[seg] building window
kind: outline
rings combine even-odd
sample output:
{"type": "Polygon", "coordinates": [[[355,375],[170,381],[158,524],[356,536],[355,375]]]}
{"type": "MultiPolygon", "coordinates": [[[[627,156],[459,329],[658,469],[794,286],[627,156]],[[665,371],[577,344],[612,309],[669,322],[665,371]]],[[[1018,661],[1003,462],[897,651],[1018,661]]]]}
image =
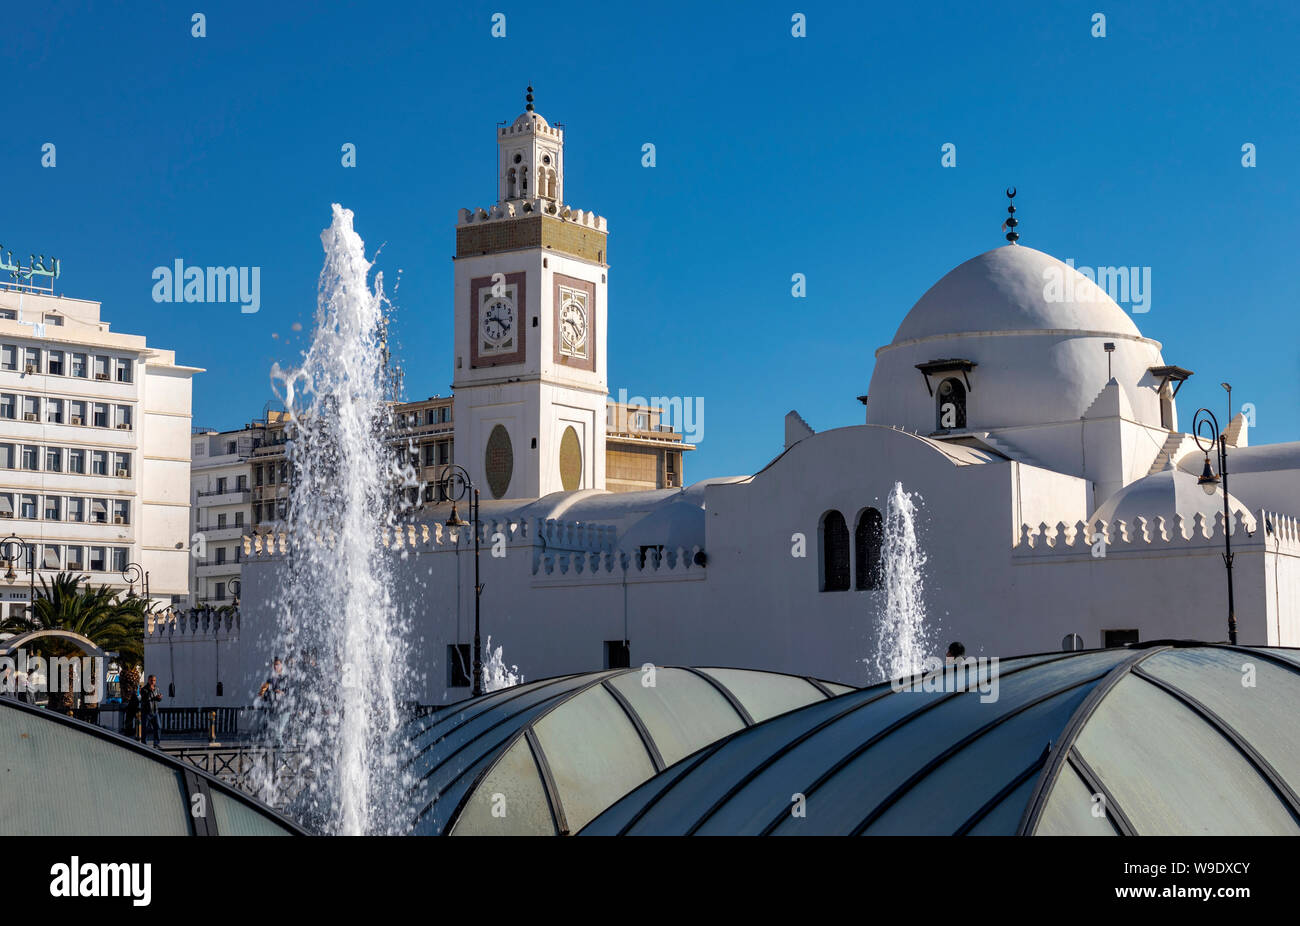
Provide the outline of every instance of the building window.
{"type": "Polygon", "coordinates": [[[236,487],[237,491],[246,491],[248,487],[247,475],[238,475],[236,482],[236,487]]]}
{"type": "Polygon", "coordinates": [[[40,371],[40,350],[37,348],[27,348],[24,352],[24,356],[25,372],[32,373],[36,373],[40,371]]]}
{"type": "Polygon", "coordinates": [[[447,684],[448,688],[470,687],[472,670],[471,659],[471,643],[447,645],[447,684]]]}
{"type": "Polygon", "coordinates": [[[47,372],[52,375],[63,375],[64,371],[64,352],[51,350],[47,354],[47,372]]]}
{"type": "Polygon", "coordinates": [[[12,493],[5,492],[0,494],[0,517],[11,520],[14,516],[14,510],[13,505],[14,497],[12,493]]]}
{"type": "Polygon", "coordinates": [[[132,410],[130,406],[119,405],[115,407],[115,424],[118,429],[130,430],[132,426],[132,410]]]}
{"type": "Polygon", "coordinates": [[[67,520],[71,522],[84,522],[84,517],[85,503],[83,498],[69,498],[67,501],[67,520]]]}
{"type": "Polygon", "coordinates": [[[126,478],[130,476],[131,468],[131,456],[129,453],[119,452],[114,455],[114,462],[115,474],[119,477],[126,478]]]}
{"type": "Polygon", "coordinates": [[[57,496],[45,496],[44,517],[47,520],[61,520],[61,499],[57,496]]]}
{"type": "Polygon", "coordinates": [[[243,526],[244,522],[244,512],[240,511],[234,513],[234,526],[238,527],[243,526]]]}
{"type": "Polygon", "coordinates": [[[227,525],[227,516],[225,513],[217,514],[217,529],[224,529],[227,525]]]}
{"type": "Polygon", "coordinates": [[[69,400],[69,423],[73,425],[80,426],[84,425],[86,420],[86,402],[77,400],[69,400]]]}
{"type": "Polygon", "coordinates": [[[109,358],[106,356],[95,356],[93,359],[94,376],[96,380],[109,380],[109,358]]]}
{"type": "Polygon", "coordinates": [[[39,421],[40,401],[40,397],[24,396],[22,400],[23,418],[26,421],[39,421]]]}
{"type": "Polygon", "coordinates": [[[842,514],[836,510],[832,510],[823,515],[819,531],[821,547],[821,591],[841,591],[848,590],[850,585],[850,567],[849,534],[846,522],[842,514]]]}
{"type": "Polygon", "coordinates": [[[225,547],[218,547],[215,552],[216,556],[215,561],[217,565],[225,564],[227,551],[225,547]]]}
{"type": "Polygon", "coordinates": [[[51,423],[62,424],[64,420],[64,401],[61,399],[52,398],[46,400],[46,422],[51,423]]]}
{"type": "Polygon", "coordinates": [[[23,445],[22,450],[22,469],[29,470],[35,471],[39,469],[39,447],[28,445],[23,445]]]}
{"type": "Polygon", "coordinates": [[[23,494],[21,497],[21,507],[20,516],[25,519],[29,519],[33,520],[37,518],[37,496],[32,494],[23,494]]]}
{"type": "Polygon", "coordinates": [[[129,549],[121,547],[116,547],[111,549],[112,567],[115,572],[123,572],[127,567],[129,561],[128,557],[129,549]]]}
{"type": "Polygon", "coordinates": [[[868,507],[860,513],[855,531],[855,555],[856,589],[861,590],[877,589],[881,578],[881,550],[883,538],[882,516],[877,509],[868,507]]]}
{"type": "Polygon", "coordinates": [[[115,362],[115,376],[117,382],[131,383],[133,374],[133,365],[131,360],[120,358],[115,362]]]}
{"type": "Polygon", "coordinates": [[[94,403],[93,410],[93,426],[99,428],[105,428],[109,427],[109,417],[108,405],[105,403],[94,403]]]}
{"type": "Polygon", "coordinates": [[[106,561],[106,547],[89,547],[89,554],[88,569],[91,571],[101,572],[105,571],[106,561]]]}
{"type": "Polygon", "coordinates": [[[84,569],[84,548],[79,546],[70,546],[66,548],[66,566],[69,571],[79,571],[84,569]]]}
{"type": "Polygon", "coordinates": [[[85,474],[85,449],[68,449],[68,473],[85,474]]]}
{"type": "Polygon", "coordinates": [[[113,523],[118,524],[130,524],[130,503],[126,500],[115,500],[113,503],[113,523]]]}
{"type": "Polygon", "coordinates": [[[1139,631],[1136,629],[1123,629],[1119,630],[1103,630],[1103,646],[1107,648],[1123,646],[1127,644],[1135,643],[1139,642],[1139,631]]]}
{"type": "Polygon", "coordinates": [[[0,396],[0,418],[13,420],[16,416],[17,410],[17,402],[15,394],[4,394],[0,396]]]}
{"type": "Polygon", "coordinates": [[[606,669],[630,668],[630,645],[626,640],[604,641],[604,663],[606,669]]]}
{"type": "Polygon", "coordinates": [[[13,469],[15,460],[15,445],[11,444],[0,444],[0,468],[9,469],[13,469]]]}
{"type": "Polygon", "coordinates": [[[106,451],[92,451],[91,462],[91,475],[104,476],[108,475],[108,465],[109,453],[106,451]]]}
{"type": "Polygon", "coordinates": [[[226,597],[225,592],[226,586],[226,582],[216,582],[214,585],[214,595],[215,599],[220,600],[224,599],[226,597]]]}
{"type": "Polygon", "coordinates": [[[43,315],[43,324],[50,326],[59,327],[63,326],[64,322],[63,317],[55,314],[47,313],[43,315]]]}
{"type": "Polygon", "coordinates": [[[638,412],[635,416],[635,429],[641,431],[649,431],[649,414],[645,412],[638,412]]]}
{"type": "Polygon", "coordinates": [[[255,479],[255,485],[259,487],[263,486],[264,482],[263,468],[260,464],[254,467],[255,479]]]}
{"type": "Polygon", "coordinates": [[[237,453],[237,441],[226,441],[226,455],[233,455],[237,453]]]}
{"type": "Polygon", "coordinates": [[[87,375],[87,355],[82,353],[74,353],[70,355],[70,375],[74,377],[85,378],[87,375]]]}
{"type": "Polygon", "coordinates": [[[45,467],[46,471],[55,473],[62,472],[62,459],[63,453],[61,448],[52,448],[46,448],[46,454],[45,467]]]}
{"type": "Polygon", "coordinates": [[[107,523],[108,513],[107,501],[104,499],[93,499],[90,506],[92,523],[107,523]]]}
{"type": "Polygon", "coordinates": [[[41,568],[52,570],[58,570],[62,568],[62,548],[57,545],[44,545],[42,551],[41,568]]]}
{"type": "Polygon", "coordinates": [[[0,349],[0,369],[13,371],[17,369],[18,357],[17,348],[13,345],[3,345],[0,349]]]}
{"type": "Polygon", "coordinates": [[[958,430],[966,428],[966,390],[961,380],[954,378],[949,378],[940,383],[937,395],[937,430],[958,430]]]}
{"type": "Polygon", "coordinates": [[[426,444],[423,448],[423,466],[431,466],[435,464],[436,444],[426,444]]]}

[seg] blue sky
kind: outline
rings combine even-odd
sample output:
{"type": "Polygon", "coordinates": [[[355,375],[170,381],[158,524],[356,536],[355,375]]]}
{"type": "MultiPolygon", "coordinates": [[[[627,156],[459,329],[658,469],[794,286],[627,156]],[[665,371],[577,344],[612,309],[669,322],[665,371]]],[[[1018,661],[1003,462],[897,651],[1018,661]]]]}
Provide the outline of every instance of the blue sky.
{"type": "Polygon", "coordinates": [[[271,395],[270,365],[295,361],[308,338],[331,201],[349,206],[392,291],[400,268],[395,333],[411,399],[450,391],[454,225],[458,208],[490,205],[495,197],[495,124],[522,111],[524,85],[534,83],[539,113],[566,125],[566,200],[610,220],[610,392],[704,397],[704,441],[686,465],[688,479],[755,471],[780,450],[785,412],[796,407],[816,430],[859,423],[876,347],[889,341],[908,307],[960,261],[1000,244],[1006,185],[1017,185],[1021,242],[1083,265],[1151,266],[1151,310],[1135,319],[1145,334],[1163,342],[1165,359],[1198,373],[1179,394],[1184,426],[1198,404],[1223,409],[1223,379],[1258,413],[1252,442],[1295,440],[1300,355],[1294,248],[1300,207],[1300,77],[1295,66],[1300,10],[1294,4],[1148,3],[813,4],[387,3],[204,3],[97,7],[68,3],[10,20],[0,40],[9,117],[0,147],[5,193],[0,235],[5,250],[60,256],[63,294],[100,301],[115,330],[141,334],[207,372],[195,380],[194,423],[226,429],[258,415],[271,395]],[[262,310],[247,316],[236,305],[154,304],[151,270],[180,258],[188,264],[261,266],[262,310]],[[195,7],[207,15],[207,38],[189,35],[195,7]],[[791,274],[807,275],[807,299],[791,298],[791,274]],[[506,39],[490,37],[492,13],[506,13],[506,39]],[[790,36],[794,11],[807,15],[807,38],[790,36]],[[942,144],[956,144],[957,168],[940,167],[942,144]],[[342,168],[340,147],[357,145],[357,168],[342,168]],[[1258,167],[1242,168],[1242,144],[1256,145],[1258,167]],[[1106,38],[1091,37],[1093,12],[1106,14],[1106,38]],[[40,166],[44,143],[56,144],[57,167],[40,166]],[[657,166],[641,167],[643,143],[656,144],[657,166]]]}

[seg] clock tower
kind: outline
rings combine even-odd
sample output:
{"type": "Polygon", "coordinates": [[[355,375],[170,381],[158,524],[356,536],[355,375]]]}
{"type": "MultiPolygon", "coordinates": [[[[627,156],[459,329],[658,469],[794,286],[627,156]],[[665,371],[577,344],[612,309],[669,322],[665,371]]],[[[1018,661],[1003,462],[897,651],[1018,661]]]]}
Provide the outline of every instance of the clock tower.
{"type": "Polygon", "coordinates": [[[460,210],[456,231],[454,359],[455,462],[465,467],[485,498],[534,498],[554,492],[605,487],[607,260],[605,218],[567,206],[564,201],[564,132],[534,111],[531,86],[525,111],[512,124],[497,127],[498,197],[489,209],[460,210]]]}

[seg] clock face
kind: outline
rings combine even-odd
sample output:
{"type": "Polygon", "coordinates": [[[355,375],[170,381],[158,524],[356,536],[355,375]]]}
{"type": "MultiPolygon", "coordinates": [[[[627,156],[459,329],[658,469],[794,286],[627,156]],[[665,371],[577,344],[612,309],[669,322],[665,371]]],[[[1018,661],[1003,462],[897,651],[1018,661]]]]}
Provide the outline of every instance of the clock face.
{"type": "Polygon", "coordinates": [[[513,348],[516,319],[513,301],[509,297],[488,295],[480,311],[480,331],[484,345],[490,349],[513,348]]]}
{"type": "Polygon", "coordinates": [[[560,317],[560,328],[562,341],[561,353],[577,357],[587,357],[587,315],[585,307],[579,299],[570,299],[562,305],[560,317]]]}

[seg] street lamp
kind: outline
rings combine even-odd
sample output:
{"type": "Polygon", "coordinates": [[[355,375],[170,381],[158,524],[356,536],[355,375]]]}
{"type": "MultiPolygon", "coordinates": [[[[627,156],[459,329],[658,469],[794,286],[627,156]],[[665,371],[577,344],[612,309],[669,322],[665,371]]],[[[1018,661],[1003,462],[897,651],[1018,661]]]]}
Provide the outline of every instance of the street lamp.
{"type": "Polygon", "coordinates": [[[480,626],[481,596],[483,585],[480,581],[479,560],[480,543],[479,532],[479,489],[472,482],[467,471],[459,465],[450,464],[443,469],[439,484],[444,495],[452,501],[452,510],[444,525],[449,528],[472,527],[474,536],[475,592],[475,619],[472,696],[483,695],[483,671],[480,626]],[[456,503],[469,492],[470,512],[470,521],[466,522],[459,517],[456,503]]]}
{"type": "MultiPolygon", "coordinates": [[[[13,568],[16,555],[10,552],[12,545],[16,545],[22,550],[27,550],[29,545],[21,538],[16,535],[11,535],[0,541],[0,559],[6,567],[4,581],[12,587],[18,577],[13,568]]],[[[35,616],[34,605],[35,601],[34,581],[35,577],[35,568],[34,559],[35,553],[34,546],[28,556],[29,588],[29,602],[28,609],[33,620],[35,616]]]]}
{"type": "MultiPolygon", "coordinates": [[[[1222,484],[1224,503],[1224,530],[1225,550],[1223,554],[1227,575],[1229,644],[1237,644],[1237,628],[1233,580],[1233,557],[1231,542],[1226,437],[1220,430],[1216,417],[1207,408],[1200,408],[1195,415],[1193,425],[1193,436],[1199,449],[1205,454],[1203,471],[1197,482],[1205,493],[1212,496],[1222,484]],[[1212,446],[1216,450],[1218,466],[1217,476],[1212,468],[1209,454],[1212,446]],[[1206,443],[1202,439],[1202,430],[1206,431],[1206,443]]],[[[1229,391],[1230,402],[1230,386],[1223,384],[1229,391]]]]}
{"type": "Polygon", "coordinates": [[[129,584],[129,589],[125,599],[133,600],[137,597],[134,591],[135,582],[141,582],[143,591],[146,608],[151,600],[149,589],[149,574],[137,563],[129,563],[122,571],[121,575],[129,584]]]}

